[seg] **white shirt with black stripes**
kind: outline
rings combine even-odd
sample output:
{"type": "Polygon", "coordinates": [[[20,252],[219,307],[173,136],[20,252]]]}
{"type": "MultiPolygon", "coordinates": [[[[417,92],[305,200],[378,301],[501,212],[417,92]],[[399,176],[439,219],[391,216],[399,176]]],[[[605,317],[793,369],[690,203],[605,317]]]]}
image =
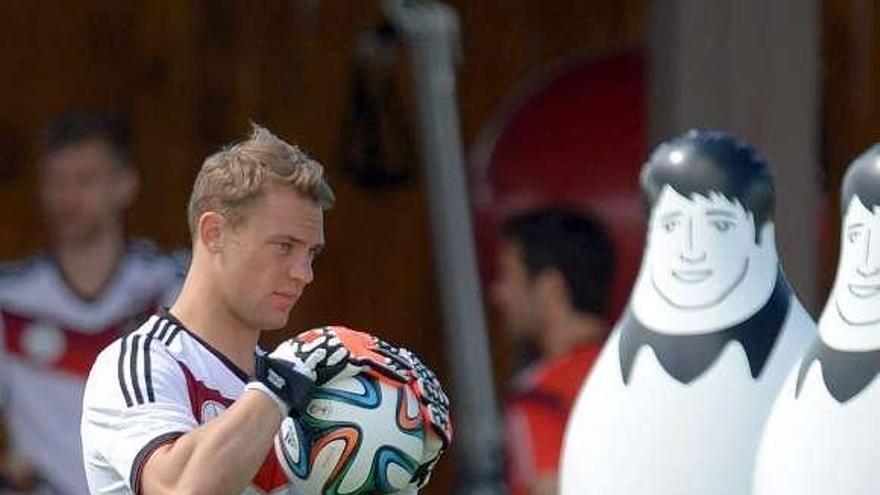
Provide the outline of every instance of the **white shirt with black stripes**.
{"type": "MultiPolygon", "coordinates": [[[[85,391],[81,430],[86,476],[92,495],[139,494],[141,473],[145,462],[156,449],[219,415],[243,393],[248,376],[216,350],[187,329],[171,315],[164,311],[151,317],[135,331],[115,341],[100,354],[90,372],[85,391]]],[[[271,452],[245,494],[269,494],[292,493],[275,454],[271,452]]]]}

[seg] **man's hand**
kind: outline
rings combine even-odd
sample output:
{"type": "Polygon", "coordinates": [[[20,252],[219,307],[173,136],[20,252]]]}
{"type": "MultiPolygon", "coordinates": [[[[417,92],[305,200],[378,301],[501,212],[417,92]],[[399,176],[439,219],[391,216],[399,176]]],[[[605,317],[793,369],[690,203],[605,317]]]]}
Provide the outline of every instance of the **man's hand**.
{"type": "Polygon", "coordinates": [[[423,455],[419,465],[411,481],[411,486],[417,489],[423,488],[430,480],[433,470],[440,458],[447,448],[437,435],[428,434],[425,439],[425,446],[423,455]]]}
{"type": "Polygon", "coordinates": [[[346,370],[349,364],[349,352],[331,329],[323,328],[312,331],[309,339],[305,340],[294,338],[283,342],[270,354],[258,352],[256,356],[255,377],[245,388],[260,390],[278,403],[284,417],[291,412],[296,415],[300,414],[306,407],[316,387],[325,383],[346,370]]]}
{"type": "Polygon", "coordinates": [[[453,432],[449,409],[450,403],[448,398],[434,372],[429,368],[413,353],[405,348],[392,345],[380,339],[376,339],[377,352],[387,357],[401,374],[408,374],[414,382],[414,387],[421,404],[425,416],[430,422],[433,428],[443,444],[443,451],[447,448],[452,438],[453,432]]]}
{"type": "Polygon", "coordinates": [[[320,385],[338,378],[354,376],[365,371],[373,371],[393,380],[406,383],[409,379],[407,371],[391,358],[385,355],[377,346],[378,338],[367,333],[340,326],[326,326],[304,332],[294,337],[293,341],[299,345],[298,349],[309,352],[317,346],[328,346],[327,353],[337,353],[341,347],[346,353],[346,359],[321,367],[323,375],[319,373],[317,383],[320,385]]]}
{"type": "Polygon", "coordinates": [[[261,390],[275,400],[284,416],[291,412],[296,415],[300,414],[310,401],[315,388],[336,379],[354,376],[369,369],[376,371],[392,379],[405,382],[407,377],[397,372],[395,368],[389,365],[390,359],[371,350],[374,337],[342,327],[321,327],[300,334],[282,343],[271,354],[257,353],[254,379],[245,388],[261,390]]]}
{"type": "Polygon", "coordinates": [[[280,345],[271,357],[280,358],[293,364],[298,372],[307,376],[316,384],[320,385],[341,377],[351,377],[367,370],[377,372],[389,378],[403,382],[412,382],[425,415],[443,444],[443,449],[447,448],[451,441],[453,432],[449,409],[450,402],[434,372],[429,368],[413,353],[405,348],[395,346],[370,334],[339,326],[328,326],[307,331],[280,345]]]}

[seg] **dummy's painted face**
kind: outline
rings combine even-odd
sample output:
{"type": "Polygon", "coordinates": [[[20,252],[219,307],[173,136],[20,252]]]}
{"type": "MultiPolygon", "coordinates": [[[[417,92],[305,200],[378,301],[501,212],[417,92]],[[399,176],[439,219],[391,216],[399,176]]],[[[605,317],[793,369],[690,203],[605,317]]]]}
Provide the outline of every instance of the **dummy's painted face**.
{"type": "Polygon", "coordinates": [[[868,210],[857,197],[853,196],[845,215],[841,241],[841,256],[835,286],[835,301],[841,317],[848,323],[854,325],[865,325],[880,322],[880,210],[875,206],[873,212],[868,210]]]}
{"type": "Polygon", "coordinates": [[[721,194],[713,193],[707,197],[696,194],[689,199],[679,194],[669,186],[665,186],[652,213],[649,237],[651,281],[658,294],[672,306],[684,309],[705,309],[719,304],[740,286],[750,268],[750,258],[757,250],[753,215],[745,210],[738,201],[730,201],[721,194]]]}

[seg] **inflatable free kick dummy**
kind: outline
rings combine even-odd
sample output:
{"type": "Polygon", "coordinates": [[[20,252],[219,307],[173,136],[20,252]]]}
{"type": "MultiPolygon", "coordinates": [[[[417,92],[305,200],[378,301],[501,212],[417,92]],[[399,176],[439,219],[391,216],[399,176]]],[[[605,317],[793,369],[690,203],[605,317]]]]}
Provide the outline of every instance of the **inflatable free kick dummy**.
{"type": "Polygon", "coordinates": [[[796,493],[800,495],[826,494],[849,495],[876,493],[880,487],[880,386],[875,378],[880,370],[880,145],[875,145],[852,163],[844,179],[839,263],[833,287],[819,322],[819,334],[789,378],[777,401],[767,425],[756,468],[754,493],[763,495],[796,493]]]}
{"type": "Polygon", "coordinates": [[[774,235],[774,187],[768,167],[751,147],[722,132],[693,131],[658,146],[641,172],[641,186],[650,210],[646,249],[628,308],[617,324],[579,396],[567,426],[561,473],[562,495],[743,495],[751,489],[754,461],[763,426],[782,383],[815,335],[815,327],[789,286],[779,264],[774,235]]]}

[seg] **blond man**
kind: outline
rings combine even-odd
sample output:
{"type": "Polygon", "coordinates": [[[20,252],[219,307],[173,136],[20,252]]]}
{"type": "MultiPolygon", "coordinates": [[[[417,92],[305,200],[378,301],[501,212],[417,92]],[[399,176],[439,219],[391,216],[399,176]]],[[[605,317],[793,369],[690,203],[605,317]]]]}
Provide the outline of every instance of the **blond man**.
{"type": "Polygon", "coordinates": [[[188,211],[193,257],[182,291],[170,309],[154,314],[140,328],[104,349],[92,368],[85,391],[81,432],[88,484],[92,494],[206,494],[271,493],[287,484],[270,449],[283,416],[303,410],[314,387],[341,375],[358,373],[369,359],[375,367],[388,362],[378,355],[354,356],[332,334],[309,351],[283,344],[271,354],[264,354],[256,347],[261,331],[285,327],[291,310],[313,278],[313,261],[324,245],[323,212],[335,201],[320,164],[257,125],[248,139],[208,157],[195,181],[188,211]]]}

